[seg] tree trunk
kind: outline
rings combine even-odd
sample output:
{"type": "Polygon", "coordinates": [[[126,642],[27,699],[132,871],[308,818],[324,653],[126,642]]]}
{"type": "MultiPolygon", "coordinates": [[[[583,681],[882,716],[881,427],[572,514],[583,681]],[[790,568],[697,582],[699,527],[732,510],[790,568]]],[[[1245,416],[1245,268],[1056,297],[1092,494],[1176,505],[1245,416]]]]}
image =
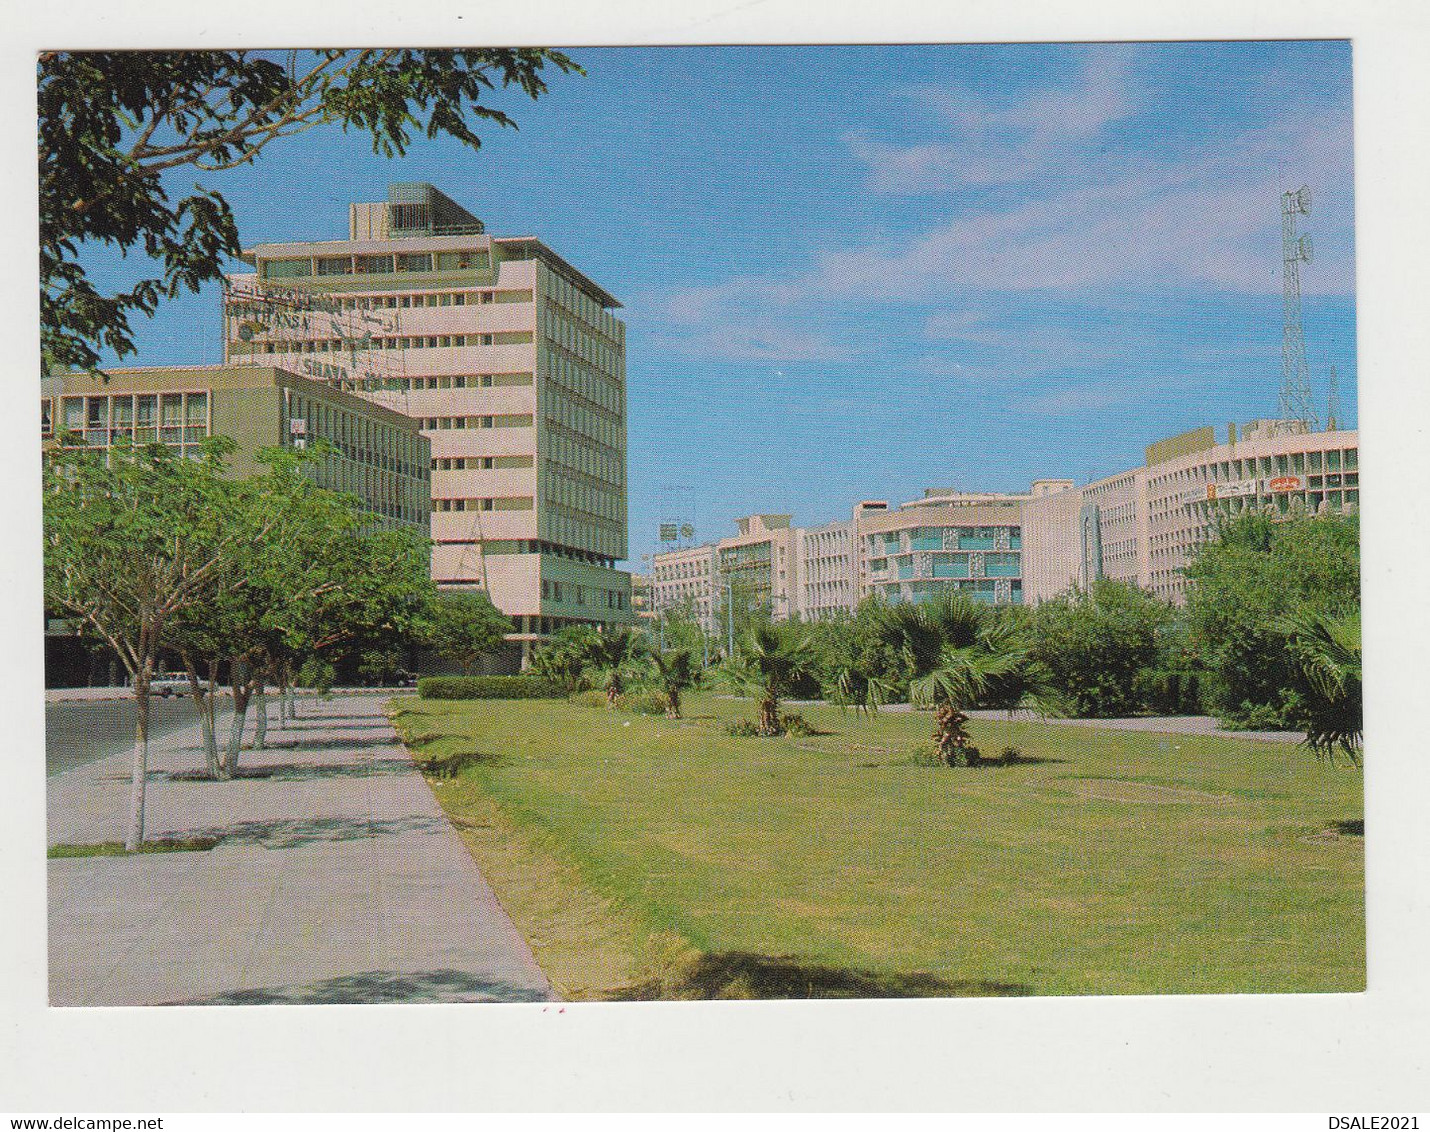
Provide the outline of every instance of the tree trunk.
{"type": "Polygon", "coordinates": [[[235,661],[230,678],[233,694],[233,717],[221,767],[220,778],[229,779],[236,773],[240,748],[245,726],[247,709],[252,686],[247,677],[247,665],[235,661]]]}
{"type": "Polygon", "coordinates": [[[205,759],[205,772],[211,778],[218,778],[218,753],[212,706],[207,697],[193,660],[189,655],[184,654],[183,659],[190,684],[191,696],[196,707],[200,723],[201,736],[205,759]]]}
{"type": "Polygon", "coordinates": [[[945,702],[937,705],[934,714],[935,728],[933,734],[937,744],[938,757],[948,766],[953,767],[963,762],[971,766],[980,761],[979,752],[968,743],[968,736],[964,726],[968,717],[949,703],[945,702]]]}
{"type": "Polygon", "coordinates": [[[266,674],[258,676],[254,696],[255,722],[255,732],[254,749],[261,750],[266,748],[266,734],[268,723],[268,717],[265,686],[266,682],[266,674]]]}
{"type": "Polygon", "coordinates": [[[767,692],[758,705],[758,728],[761,735],[770,736],[778,736],[781,732],[778,711],[778,698],[767,692]]]}
{"type": "Polygon", "coordinates": [[[666,692],[668,701],[668,705],[665,715],[671,719],[681,719],[680,688],[673,686],[667,688],[666,692]]]}
{"type": "Polygon", "coordinates": [[[131,800],[125,847],[128,852],[137,852],[144,842],[145,802],[149,732],[149,674],[147,663],[135,676],[136,725],[131,784],[131,800]]]}

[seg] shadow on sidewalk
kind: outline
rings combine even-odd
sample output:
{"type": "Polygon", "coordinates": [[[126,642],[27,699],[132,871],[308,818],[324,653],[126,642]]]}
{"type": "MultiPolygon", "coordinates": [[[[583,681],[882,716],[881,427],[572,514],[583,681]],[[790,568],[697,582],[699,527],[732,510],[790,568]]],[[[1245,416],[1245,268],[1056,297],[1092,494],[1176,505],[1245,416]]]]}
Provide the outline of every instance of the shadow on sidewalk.
{"type": "Polygon", "coordinates": [[[332,978],[315,983],[229,992],[206,998],[173,1002],[165,1005],[345,1004],[464,1002],[548,1002],[547,996],[534,989],[454,970],[436,970],[421,972],[374,971],[332,978]]]}
{"type": "Polygon", "coordinates": [[[270,821],[247,821],[199,830],[185,831],[175,837],[214,837],[223,845],[259,845],[271,849],[288,849],[317,843],[361,840],[412,832],[421,833],[441,833],[451,829],[450,824],[444,819],[421,815],[413,815],[404,818],[358,820],[346,818],[279,819],[270,821]]]}
{"type": "MultiPolygon", "coordinates": [[[[337,778],[353,779],[406,774],[413,772],[413,764],[408,759],[375,759],[351,763],[278,763],[239,768],[229,782],[253,779],[283,781],[296,781],[337,778]]],[[[218,782],[203,769],[189,769],[178,771],[156,771],[151,774],[151,779],[186,782],[218,782]]]]}

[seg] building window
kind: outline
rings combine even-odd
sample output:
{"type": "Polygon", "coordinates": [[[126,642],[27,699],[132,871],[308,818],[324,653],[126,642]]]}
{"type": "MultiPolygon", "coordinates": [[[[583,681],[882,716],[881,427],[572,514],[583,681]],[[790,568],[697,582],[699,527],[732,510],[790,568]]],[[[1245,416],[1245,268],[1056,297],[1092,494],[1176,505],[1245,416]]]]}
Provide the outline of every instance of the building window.
{"type": "Polygon", "coordinates": [[[347,256],[338,257],[322,257],[317,260],[317,274],[323,276],[344,275],[353,273],[352,257],[347,256]]]}
{"type": "Polygon", "coordinates": [[[405,253],[397,255],[397,267],[400,272],[423,273],[432,272],[432,253],[405,253]]]}
{"type": "Polygon", "coordinates": [[[262,267],[263,278],[286,278],[307,277],[312,275],[312,260],[305,259],[272,260],[264,261],[262,267]]]}

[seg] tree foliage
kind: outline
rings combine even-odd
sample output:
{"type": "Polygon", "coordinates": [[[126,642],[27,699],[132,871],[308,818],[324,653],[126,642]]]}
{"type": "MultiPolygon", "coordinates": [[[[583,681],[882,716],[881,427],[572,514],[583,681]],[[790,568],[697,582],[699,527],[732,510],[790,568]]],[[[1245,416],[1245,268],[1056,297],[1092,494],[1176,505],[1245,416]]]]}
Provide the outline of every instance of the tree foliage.
{"type": "Polygon", "coordinates": [[[1303,613],[1288,619],[1284,626],[1292,653],[1306,679],[1309,693],[1300,709],[1298,721],[1306,732],[1306,744],[1320,756],[1329,759],[1339,750],[1354,764],[1359,764],[1363,729],[1361,638],[1359,612],[1355,611],[1339,616],[1317,613],[1303,613]]]}
{"type": "Polygon", "coordinates": [[[735,656],[726,661],[723,669],[726,680],[738,691],[756,697],[758,718],[756,726],[759,734],[769,736],[780,735],[783,729],[779,713],[779,704],[801,680],[813,674],[817,664],[811,639],[806,627],[797,621],[753,622],[738,643],[735,656]]]}
{"type": "Polygon", "coordinates": [[[543,70],[580,71],[567,55],[546,49],[483,48],[464,50],[368,49],[273,53],[241,51],[45,52],[38,61],[38,129],[42,354],[46,370],[98,367],[102,347],[122,357],[135,351],[129,316],[154,313],[160,302],[219,278],[226,260],[241,250],[234,213],[219,192],[194,184],[192,192],[171,200],[163,175],[183,167],[211,173],[252,163],[271,142],[328,124],[370,135],[374,152],[391,158],[405,153],[414,135],[448,136],[472,148],[479,148],[478,123],[513,128],[513,119],[489,103],[490,95],[510,87],[533,99],[546,92],[543,70]],[[156,274],[115,295],[104,294],[93,284],[80,259],[82,247],[90,242],[141,253],[156,263],[156,274]]]}
{"type": "Polygon", "coordinates": [[[1315,614],[1343,617],[1359,610],[1360,596],[1358,521],[1353,517],[1326,515],[1274,520],[1257,512],[1228,519],[1214,538],[1199,548],[1185,572],[1191,582],[1186,610],[1192,642],[1211,674],[1210,707],[1229,725],[1296,728],[1312,687],[1290,644],[1289,619],[1315,614]]]}
{"type": "Polygon", "coordinates": [[[470,675],[483,654],[491,652],[501,644],[506,634],[513,631],[512,623],[496,609],[484,591],[464,591],[441,593],[434,608],[429,643],[438,655],[457,664],[465,675],[470,675]]]}
{"type": "Polygon", "coordinates": [[[1138,673],[1157,666],[1161,636],[1176,617],[1171,606],[1132,584],[1103,578],[1087,589],[1077,589],[1037,605],[1027,618],[1032,657],[1044,667],[1072,713],[1080,717],[1113,717],[1134,715],[1143,707],[1138,673]]]}

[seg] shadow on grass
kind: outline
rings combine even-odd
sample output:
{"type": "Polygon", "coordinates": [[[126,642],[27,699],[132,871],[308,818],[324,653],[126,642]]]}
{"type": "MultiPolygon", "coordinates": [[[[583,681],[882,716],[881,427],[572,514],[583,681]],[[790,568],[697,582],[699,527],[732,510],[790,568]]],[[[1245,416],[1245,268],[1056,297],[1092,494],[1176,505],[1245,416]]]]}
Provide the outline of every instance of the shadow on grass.
{"type": "Polygon", "coordinates": [[[259,845],[271,849],[288,849],[317,843],[355,841],[412,832],[437,834],[451,828],[445,820],[421,815],[394,819],[368,819],[360,820],[343,818],[283,819],[268,821],[248,821],[184,833],[185,837],[211,837],[226,845],[259,845]]]}
{"type": "Polygon", "coordinates": [[[1032,988],[1023,984],[973,980],[945,980],[926,972],[896,973],[818,964],[792,956],[768,956],[742,951],[731,951],[703,956],[671,977],[625,988],[609,996],[618,1001],[738,999],[894,998],[1020,996],[1032,994],[1032,988]]]}
{"type": "Polygon", "coordinates": [[[535,989],[455,970],[413,972],[379,971],[335,977],[312,983],[228,992],[204,998],[172,1002],[165,1005],[354,1004],[401,1003],[527,1002],[548,1001],[548,996],[535,989]]]}
{"type": "MultiPolygon", "coordinates": [[[[231,780],[266,779],[281,781],[293,781],[341,778],[345,779],[364,778],[394,775],[411,772],[412,763],[405,759],[375,759],[362,762],[332,764],[312,763],[285,763],[239,768],[231,780]]],[[[172,772],[156,772],[156,776],[169,781],[213,782],[217,781],[205,771],[195,769],[172,772]]]]}
{"type": "Polygon", "coordinates": [[[468,769],[479,766],[495,766],[507,761],[502,755],[486,752],[459,752],[450,755],[430,758],[419,758],[417,764],[424,773],[432,777],[442,779],[450,779],[458,776],[468,769]]]}
{"type": "Polygon", "coordinates": [[[1337,833],[1343,836],[1364,836],[1365,826],[1364,819],[1350,819],[1335,822],[1332,827],[1337,833]]]}

